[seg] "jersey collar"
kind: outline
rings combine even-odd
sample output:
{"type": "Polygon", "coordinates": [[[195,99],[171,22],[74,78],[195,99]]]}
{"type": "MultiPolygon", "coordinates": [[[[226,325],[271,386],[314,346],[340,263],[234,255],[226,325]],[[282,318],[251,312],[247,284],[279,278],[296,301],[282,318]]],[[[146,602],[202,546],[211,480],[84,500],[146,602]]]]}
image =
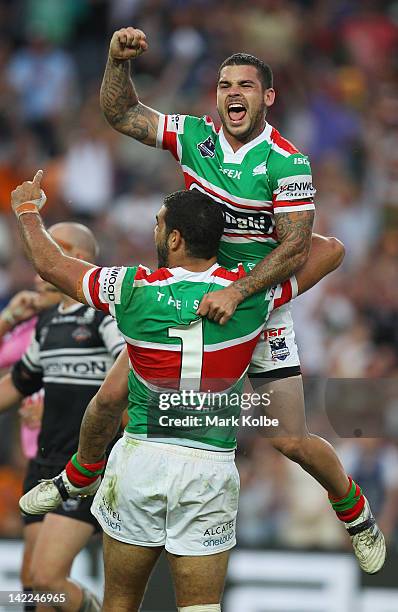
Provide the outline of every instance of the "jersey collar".
{"type": "Polygon", "coordinates": [[[205,282],[209,278],[210,278],[215,270],[221,266],[217,262],[206,270],[201,272],[195,272],[187,270],[181,267],[168,268],[174,277],[180,280],[190,280],[198,282],[205,282]]]}
{"type": "Polygon", "coordinates": [[[224,163],[230,163],[241,164],[246,154],[255,147],[262,142],[271,143],[271,136],[272,126],[266,122],[264,130],[254,139],[248,142],[235,152],[233,150],[226,138],[223,131],[223,127],[222,126],[219,132],[219,141],[224,157],[224,163]]]}

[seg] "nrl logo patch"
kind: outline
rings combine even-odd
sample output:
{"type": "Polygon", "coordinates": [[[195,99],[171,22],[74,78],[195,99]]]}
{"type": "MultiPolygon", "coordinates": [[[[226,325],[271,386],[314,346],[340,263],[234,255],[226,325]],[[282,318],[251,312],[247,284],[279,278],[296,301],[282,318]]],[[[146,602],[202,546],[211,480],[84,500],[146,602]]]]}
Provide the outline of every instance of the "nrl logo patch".
{"type": "Polygon", "coordinates": [[[202,157],[209,157],[213,158],[215,155],[215,144],[210,135],[206,140],[198,144],[197,147],[202,157]]]}
{"type": "Polygon", "coordinates": [[[289,348],[287,347],[286,342],[284,337],[272,339],[270,339],[269,342],[270,345],[272,358],[277,360],[284,361],[290,354],[289,348]]]}

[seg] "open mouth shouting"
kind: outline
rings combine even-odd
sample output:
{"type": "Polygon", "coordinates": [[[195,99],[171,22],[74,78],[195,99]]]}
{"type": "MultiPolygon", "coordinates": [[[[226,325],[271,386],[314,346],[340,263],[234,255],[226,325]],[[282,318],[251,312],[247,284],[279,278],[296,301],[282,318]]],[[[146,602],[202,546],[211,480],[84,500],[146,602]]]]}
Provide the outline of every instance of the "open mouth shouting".
{"type": "Polygon", "coordinates": [[[228,116],[233,126],[238,126],[242,124],[247,112],[247,110],[243,103],[239,102],[230,102],[227,108],[228,116]]]}

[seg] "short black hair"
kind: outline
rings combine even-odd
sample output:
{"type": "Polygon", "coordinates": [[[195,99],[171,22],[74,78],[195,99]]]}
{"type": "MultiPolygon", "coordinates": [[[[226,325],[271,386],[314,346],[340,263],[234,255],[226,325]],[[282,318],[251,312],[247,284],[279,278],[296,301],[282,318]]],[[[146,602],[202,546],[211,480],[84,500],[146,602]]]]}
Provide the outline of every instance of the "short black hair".
{"type": "Polygon", "coordinates": [[[219,80],[221,71],[224,67],[232,65],[250,65],[256,68],[264,89],[268,89],[273,87],[273,72],[269,65],[253,55],[245,53],[235,53],[224,60],[219,69],[218,78],[219,80]]]}
{"type": "Polygon", "coordinates": [[[181,190],[168,195],[164,200],[164,205],[166,209],[165,220],[167,237],[175,229],[180,232],[185,241],[188,254],[196,258],[209,259],[217,255],[219,244],[224,228],[224,219],[220,204],[198,190],[192,190],[181,190]]]}

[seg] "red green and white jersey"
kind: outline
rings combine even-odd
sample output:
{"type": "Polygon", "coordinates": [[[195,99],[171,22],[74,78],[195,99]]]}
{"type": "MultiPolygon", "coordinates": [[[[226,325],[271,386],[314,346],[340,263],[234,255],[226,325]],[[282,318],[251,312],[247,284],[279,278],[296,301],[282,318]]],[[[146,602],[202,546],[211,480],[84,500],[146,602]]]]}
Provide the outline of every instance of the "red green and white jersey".
{"type": "Polygon", "coordinates": [[[315,193],[312,183],[311,169],[308,158],[302,154],[274,128],[268,122],[260,135],[234,152],[226,139],[222,129],[217,130],[211,118],[206,116],[201,118],[187,115],[160,115],[157,139],[157,146],[169,150],[180,164],[184,174],[186,189],[197,189],[207,194],[222,205],[225,219],[225,227],[218,258],[219,262],[226,267],[234,267],[240,262],[257,262],[265,257],[278,244],[274,214],[314,209],[313,197],[315,193]]]}
{"type": "Polygon", "coordinates": [[[208,392],[220,394],[222,404],[216,406],[218,418],[240,416],[239,402],[231,406],[227,399],[232,392],[239,393],[256,344],[271,311],[293,299],[297,293],[297,286],[294,278],[265,292],[253,296],[242,303],[225,326],[197,316],[196,311],[204,294],[221,289],[245,275],[251,266],[240,264],[237,269],[231,271],[215,264],[204,272],[194,273],[181,268],[163,268],[153,271],[143,266],[131,267],[93,268],[86,273],[83,282],[84,295],[90,306],[115,316],[119,330],[127,342],[131,369],[129,375],[129,420],[127,431],[135,436],[154,437],[159,441],[176,443],[204,448],[232,449],[236,444],[235,435],[236,427],[231,423],[225,426],[209,425],[206,419],[192,427],[192,421],[185,426],[176,425],[174,420],[160,419],[161,416],[179,418],[189,415],[200,416],[213,407],[203,399],[208,392]],[[173,404],[167,408],[168,397],[171,402],[171,394],[175,394],[173,404]],[[187,398],[187,391],[194,393],[187,398]]]}

